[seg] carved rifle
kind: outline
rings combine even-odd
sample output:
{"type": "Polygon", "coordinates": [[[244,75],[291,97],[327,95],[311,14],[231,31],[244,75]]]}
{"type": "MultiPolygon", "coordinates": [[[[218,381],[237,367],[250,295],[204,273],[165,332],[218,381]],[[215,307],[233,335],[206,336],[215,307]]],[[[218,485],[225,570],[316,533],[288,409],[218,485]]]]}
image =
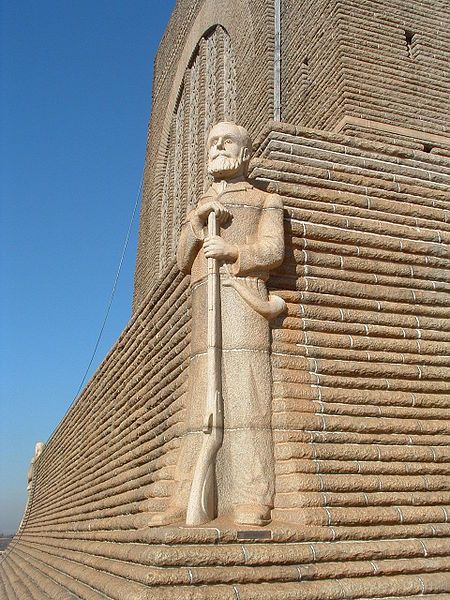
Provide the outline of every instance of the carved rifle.
{"type": "MultiPolygon", "coordinates": [[[[212,520],[216,517],[217,505],[216,461],[217,453],[222,444],[224,423],[222,389],[221,315],[219,261],[213,258],[207,258],[207,301],[208,305],[207,344],[207,392],[205,420],[203,430],[204,435],[201,449],[195,468],[187,510],[186,525],[199,525],[212,520]]],[[[210,236],[217,235],[217,222],[216,215],[213,210],[208,216],[208,232],[210,236]]]]}

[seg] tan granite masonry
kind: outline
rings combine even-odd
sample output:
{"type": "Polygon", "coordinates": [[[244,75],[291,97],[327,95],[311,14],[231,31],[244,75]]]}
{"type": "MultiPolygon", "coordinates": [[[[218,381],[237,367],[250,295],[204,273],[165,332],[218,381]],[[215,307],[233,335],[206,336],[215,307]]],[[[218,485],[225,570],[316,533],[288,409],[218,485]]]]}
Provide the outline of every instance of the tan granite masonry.
{"type": "Polygon", "coordinates": [[[450,315],[449,302],[450,110],[450,5],[445,0],[257,0],[178,0],[156,58],[132,320],[34,464],[30,498],[21,528],[0,560],[0,598],[7,600],[154,600],[442,600],[450,598],[450,424],[450,315]],[[212,184],[206,165],[205,143],[213,124],[223,120],[241,123],[255,140],[247,179],[256,198],[278,197],[283,205],[285,261],[270,272],[266,290],[284,299],[287,311],[272,322],[269,332],[271,419],[275,481],[270,523],[263,526],[238,525],[222,510],[212,522],[189,527],[180,522],[150,528],[148,523],[167,512],[178,490],[182,440],[193,408],[189,376],[200,322],[190,277],[179,272],[175,255],[186,219],[212,184]],[[281,122],[274,122],[275,13],[281,7],[281,122]]]}

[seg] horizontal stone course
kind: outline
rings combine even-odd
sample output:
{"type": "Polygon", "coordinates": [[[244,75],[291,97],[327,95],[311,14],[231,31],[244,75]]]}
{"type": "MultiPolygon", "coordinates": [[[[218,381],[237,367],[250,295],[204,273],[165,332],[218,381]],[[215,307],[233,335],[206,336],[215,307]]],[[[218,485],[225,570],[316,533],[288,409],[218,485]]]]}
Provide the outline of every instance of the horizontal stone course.
{"type": "Polygon", "coordinates": [[[165,509],[174,491],[174,474],[185,417],[184,400],[190,336],[188,284],[172,262],[135,313],[130,324],[52,438],[37,466],[28,514],[0,569],[0,581],[7,598],[26,598],[27,593],[91,599],[231,597],[250,598],[324,598],[444,597],[448,592],[449,485],[448,468],[450,432],[445,418],[450,404],[448,349],[449,345],[448,276],[448,201],[443,188],[450,172],[450,163],[414,149],[272,123],[261,142],[251,173],[258,185],[281,194],[285,204],[286,260],[269,281],[270,288],[285,299],[288,311],[272,327],[273,419],[276,464],[276,493],[271,543],[238,543],[237,531],[221,526],[204,529],[148,528],[150,516],[165,509]]]}
{"type": "Polygon", "coordinates": [[[448,381],[448,246],[444,242],[448,219],[448,204],[435,204],[440,192],[433,181],[442,181],[442,193],[448,198],[447,166],[442,163],[427,167],[412,150],[398,154],[398,148],[322,133],[320,142],[302,128],[273,124],[253,164],[253,173],[268,189],[282,194],[286,206],[287,260],[271,280],[272,286],[288,302],[287,315],[273,328],[274,418],[277,466],[276,518],[312,525],[333,526],[390,523],[392,527],[417,522],[447,523],[449,511],[444,505],[448,497],[446,412],[450,401],[448,381]]]}

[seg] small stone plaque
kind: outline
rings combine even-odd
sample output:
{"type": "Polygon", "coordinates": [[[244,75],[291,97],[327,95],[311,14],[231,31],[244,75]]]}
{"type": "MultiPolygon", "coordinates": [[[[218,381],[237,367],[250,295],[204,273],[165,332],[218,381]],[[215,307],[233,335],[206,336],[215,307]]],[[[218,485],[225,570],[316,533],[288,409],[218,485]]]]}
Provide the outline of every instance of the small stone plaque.
{"type": "Polygon", "coordinates": [[[272,539],[272,530],[244,530],[237,532],[237,540],[265,540],[272,539]]]}

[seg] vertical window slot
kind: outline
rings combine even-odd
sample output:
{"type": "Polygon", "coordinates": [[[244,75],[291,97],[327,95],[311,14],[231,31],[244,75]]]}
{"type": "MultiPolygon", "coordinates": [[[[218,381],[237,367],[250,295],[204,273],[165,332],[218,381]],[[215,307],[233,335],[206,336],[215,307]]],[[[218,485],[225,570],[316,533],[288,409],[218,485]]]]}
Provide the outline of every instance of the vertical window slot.
{"type": "Polygon", "coordinates": [[[409,30],[405,30],[405,37],[407,49],[407,53],[409,58],[412,59],[414,58],[414,53],[413,55],[414,50],[413,46],[415,41],[415,34],[409,30]]]}

